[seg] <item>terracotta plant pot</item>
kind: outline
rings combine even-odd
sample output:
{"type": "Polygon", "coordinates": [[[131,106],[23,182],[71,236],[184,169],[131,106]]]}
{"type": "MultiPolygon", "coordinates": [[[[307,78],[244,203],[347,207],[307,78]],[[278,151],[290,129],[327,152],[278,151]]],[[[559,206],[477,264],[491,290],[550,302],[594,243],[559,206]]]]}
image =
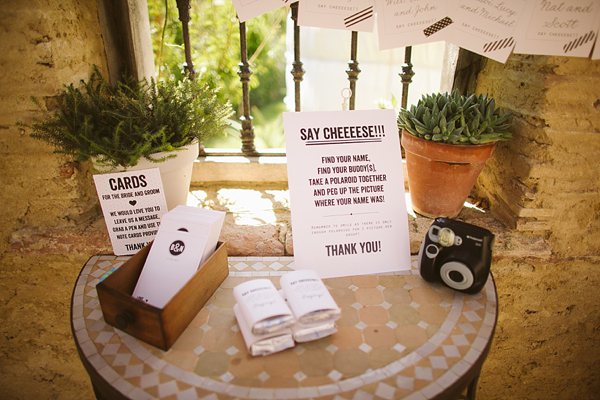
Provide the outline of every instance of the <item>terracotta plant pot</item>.
{"type": "Polygon", "coordinates": [[[413,210],[422,215],[433,218],[438,217],[456,217],[460,212],[486,161],[493,153],[496,142],[482,145],[456,145],[434,142],[422,139],[404,131],[401,139],[401,143],[405,150],[409,189],[413,210]]]}

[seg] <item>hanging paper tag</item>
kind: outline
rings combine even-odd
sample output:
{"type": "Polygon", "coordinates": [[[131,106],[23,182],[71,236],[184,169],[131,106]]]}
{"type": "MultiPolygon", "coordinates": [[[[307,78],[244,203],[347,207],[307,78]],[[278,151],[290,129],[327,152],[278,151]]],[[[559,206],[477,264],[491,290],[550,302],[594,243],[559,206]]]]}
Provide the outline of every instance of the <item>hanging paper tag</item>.
{"type": "Polygon", "coordinates": [[[598,21],[600,17],[600,5],[597,1],[583,0],[555,1],[541,0],[530,0],[527,5],[517,28],[517,38],[514,53],[550,55],[577,57],[589,57],[598,32],[598,21]]]}
{"type": "Polygon", "coordinates": [[[351,31],[372,32],[374,27],[375,15],[374,0],[304,0],[299,2],[298,19],[298,25],[351,31]]]}

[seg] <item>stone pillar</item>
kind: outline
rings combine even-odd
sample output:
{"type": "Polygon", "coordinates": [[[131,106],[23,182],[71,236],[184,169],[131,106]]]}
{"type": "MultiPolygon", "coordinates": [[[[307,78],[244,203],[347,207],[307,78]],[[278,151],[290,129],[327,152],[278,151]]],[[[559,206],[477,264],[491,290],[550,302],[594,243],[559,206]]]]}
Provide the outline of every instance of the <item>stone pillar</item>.
{"type": "Polygon", "coordinates": [[[476,185],[475,193],[489,199],[492,213],[509,227],[521,231],[544,235],[552,246],[553,252],[560,256],[600,255],[600,242],[597,238],[600,224],[600,62],[582,58],[522,55],[512,55],[505,65],[488,59],[477,78],[477,93],[488,93],[496,98],[496,104],[513,113],[513,141],[499,144],[493,157],[489,160],[476,185]]]}

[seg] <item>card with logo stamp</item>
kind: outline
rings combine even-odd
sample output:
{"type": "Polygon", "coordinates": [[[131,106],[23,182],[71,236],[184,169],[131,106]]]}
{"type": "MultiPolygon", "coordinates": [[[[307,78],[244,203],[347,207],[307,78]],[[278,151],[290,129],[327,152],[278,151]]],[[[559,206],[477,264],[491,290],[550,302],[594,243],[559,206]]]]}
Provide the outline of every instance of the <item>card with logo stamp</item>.
{"type": "Polygon", "coordinates": [[[215,250],[225,213],[211,210],[207,210],[193,207],[179,206],[163,216],[161,227],[151,248],[133,293],[134,297],[158,308],[163,308],[168,302],[192,277],[206,260],[215,250]]]}

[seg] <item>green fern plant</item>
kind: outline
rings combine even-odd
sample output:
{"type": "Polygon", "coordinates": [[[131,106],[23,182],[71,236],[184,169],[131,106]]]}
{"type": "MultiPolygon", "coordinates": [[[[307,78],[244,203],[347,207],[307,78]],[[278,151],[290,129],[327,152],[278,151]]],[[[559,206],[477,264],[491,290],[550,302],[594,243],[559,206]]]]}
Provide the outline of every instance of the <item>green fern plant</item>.
{"type": "Polygon", "coordinates": [[[452,144],[484,144],[494,142],[511,140],[512,134],[507,130],[510,126],[510,113],[503,114],[496,108],[494,99],[482,94],[478,96],[471,94],[463,96],[456,90],[452,93],[439,93],[423,95],[416,105],[412,105],[409,109],[401,109],[398,115],[398,127],[422,139],[452,144]]]}
{"type": "Polygon", "coordinates": [[[58,107],[52,112],[47,111],[36,98],[31,98],[44,114],[44,119],[35,119],[33,124],[20,123],[32,130],[30,136],[53,145],[56,153],[66,154],[81,162],[93,159],[96,164],[113,168],[135,166],[142,157],[153,162],[162,162],[176,154],[156,158],[156,153],[177,151],[190,144],[223,132],[228,125],[228,118],[233,112],[228,102],[224,104],[217,98],[216,91],[203,84],[185,79],[179,82],[146,80],[139,81],[126,77],[114,87],[110,86],[95,66],[94,71],[89,80],[78,87],[72,85],[65,86],[58,98],[58,107]]]}

